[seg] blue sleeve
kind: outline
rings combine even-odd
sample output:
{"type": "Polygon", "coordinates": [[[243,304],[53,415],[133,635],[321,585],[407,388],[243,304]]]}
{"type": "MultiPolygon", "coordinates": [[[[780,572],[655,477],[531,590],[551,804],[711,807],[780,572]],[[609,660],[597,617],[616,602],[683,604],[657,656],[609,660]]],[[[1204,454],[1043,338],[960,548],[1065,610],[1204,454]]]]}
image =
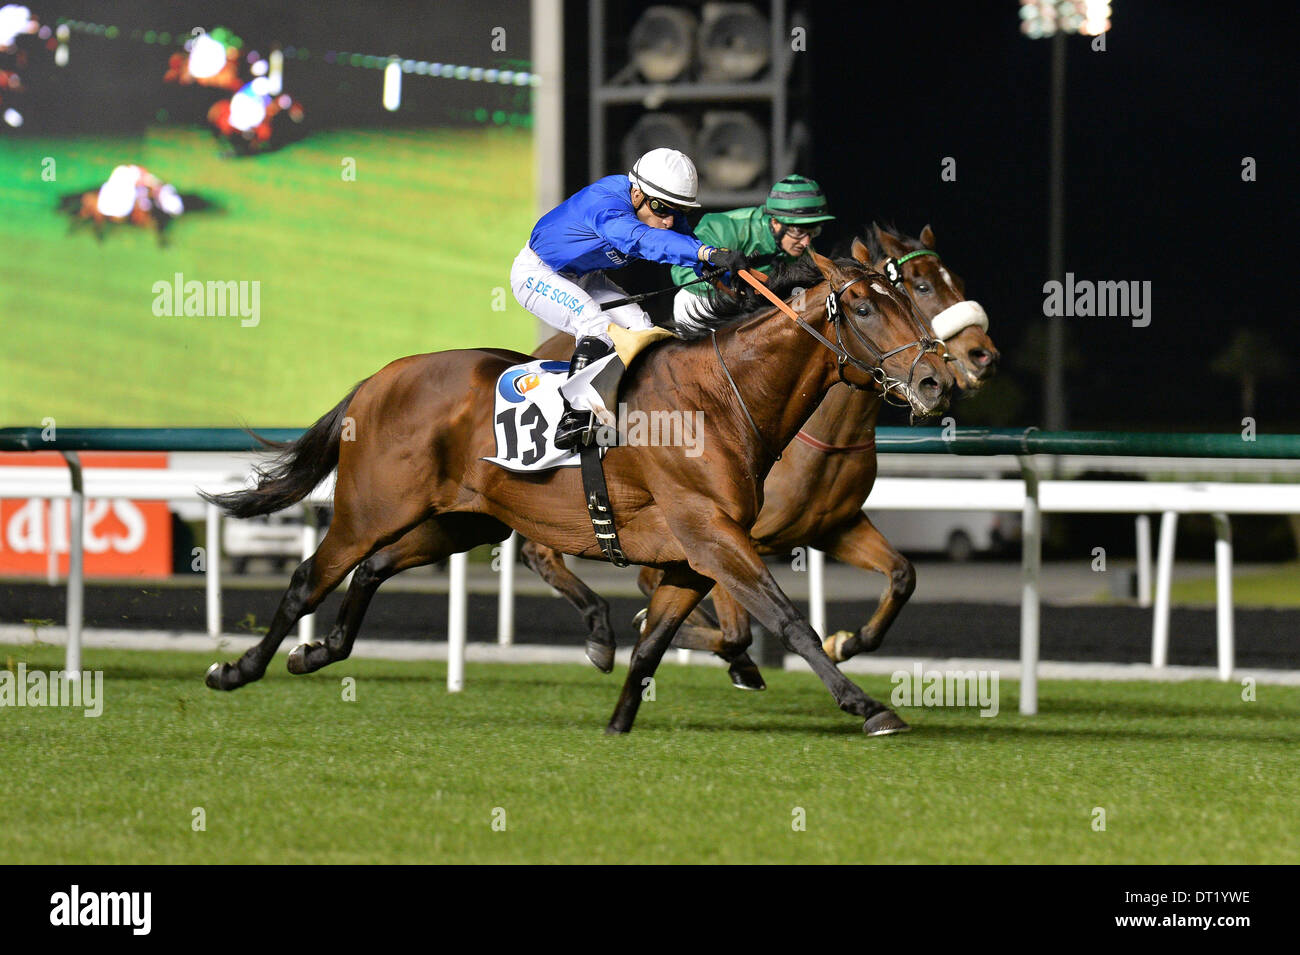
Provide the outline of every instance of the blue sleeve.
{"type": "Polygon", "coordinates": [[[693,237],[671,230],[656,229],[643,223],[634,215],[630,215],[620,210],[600,210],[594,217],[593,226],[599,235],[620,252],[628,256],[670,265],[695,265],[699,262],[698,253],[701,243],[693,237]]]}

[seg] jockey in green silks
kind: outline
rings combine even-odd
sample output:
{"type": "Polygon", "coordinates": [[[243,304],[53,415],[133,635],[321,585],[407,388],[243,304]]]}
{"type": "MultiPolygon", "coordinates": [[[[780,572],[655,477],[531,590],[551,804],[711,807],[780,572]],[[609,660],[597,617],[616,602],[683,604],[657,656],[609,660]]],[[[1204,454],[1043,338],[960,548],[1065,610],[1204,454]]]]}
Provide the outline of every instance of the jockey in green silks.
{"type": "MultiPolygon", "coordinates": [[[[802,255],[821,230],[820,224],[833,219],[823,192],[816,182],[798,175],[791,175],[776,183],[763,206],[702,215],[694,230],[697,238],[708,245],[735,250],[753,260],[771,257],[772,263],[758,270],[767,272],[777,260],[789,261],[802,255]]],[[[710,287],[707,282],[696,282],[676,293],[674,301],[674,321],[681,327],[690,328],[695,309],[701,305],[710,287]]],[[[674,283],[680,285],[693,282],[698,276],[696,270],[688,266],[673,266],[672,273],[674,283]]]]}

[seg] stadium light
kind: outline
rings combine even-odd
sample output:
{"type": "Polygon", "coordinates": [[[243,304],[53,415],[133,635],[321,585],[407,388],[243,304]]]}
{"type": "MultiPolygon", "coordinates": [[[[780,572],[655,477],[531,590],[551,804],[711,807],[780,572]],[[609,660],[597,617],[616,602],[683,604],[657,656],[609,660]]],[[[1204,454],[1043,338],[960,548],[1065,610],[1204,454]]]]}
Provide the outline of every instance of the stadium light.
{"type": "Polygon", "coordinates": [[[667,6],[651,6],[636,22],[629,37],[629,48],[632,62],[644,78],[651,82],[672,82],[682,76],[692,63],[697,22],[693,14],[686,10],[667,6]]]}
{"type": "MultiPolygon", "coordinates": [[[[1064,202],[1066,34],[1101,35],[1110,29],[1111,4],[1105,0],[1020,0],[1021,32],[1032,39],[1050,37],[1052,41],[1049,228],[1049,279],[1057,281],[1064,280],[1064,202]]],[[[1063,430],[1067,425],[1066,402],[1064,383],[1064,352],[1065,326],[1060,316],[1047,319],[1047,347],[1044,382],[1044,417],[1047,430],[1063,430]]]]}
{"type": "Polygon", "coordinates": [[[699,57],[702,79],[729,82],[741,82],[749,80],[757,74],[768,64],[770,57],[771,32],[767,21],[757,9],[746,3],[706,4],[699,35],[699,57]]]}

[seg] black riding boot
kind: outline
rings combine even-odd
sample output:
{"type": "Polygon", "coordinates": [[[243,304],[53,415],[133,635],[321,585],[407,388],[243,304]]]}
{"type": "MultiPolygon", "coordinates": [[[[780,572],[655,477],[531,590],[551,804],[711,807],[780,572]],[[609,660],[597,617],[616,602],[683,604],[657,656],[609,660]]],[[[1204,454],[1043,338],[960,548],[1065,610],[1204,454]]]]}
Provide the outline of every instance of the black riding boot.
{"type": "MultiPolygon", "coordinates": [[[[564,402],[565,412],[557,426],[554,442],[555,447],[562,450],[574,450],[589,442],[595,415],[589,411],[581,411],[573,409],[566,398],[564,402]]],[[[590,364],[608,355],[612,350],[612,346],[598,337],[583,337],[577,342],[568,373],[570,377],[590,364]]]]}

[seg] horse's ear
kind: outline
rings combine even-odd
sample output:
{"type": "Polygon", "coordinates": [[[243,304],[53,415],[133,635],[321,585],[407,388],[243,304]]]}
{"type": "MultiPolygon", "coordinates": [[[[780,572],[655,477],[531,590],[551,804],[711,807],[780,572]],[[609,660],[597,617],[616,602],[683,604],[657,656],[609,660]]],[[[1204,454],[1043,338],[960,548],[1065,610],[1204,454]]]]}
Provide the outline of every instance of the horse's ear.
{"type": "Polygon", "coordinates": [[[859,238],[855,236],[852,243],[851,252],[853,258],[863,264],[869,266],[872,264],[870,254],[868,248],[859,238]]]}
{"type": "Polygon", "coordinates": [[[919,237],[922,244],[925,248],[932,250],[936,247],[934,234],[929,224],[926,224],[922,230],[919,237]]]}
{"type": "Polygon", "coordinates": [[[842,273],[832,260],[818,253],[809,246],[808,252],[812,257],[814,262],[825,279],[834,284],[838,283],[842,278],[842,273]]]}
{"type": "Polygon", "coordinates": [[[904,243],[888,231],[878,225],[874,225],[876,237],[885,253],[889,256],[896,258],[904,255],[908,251],[904,243]]]}

